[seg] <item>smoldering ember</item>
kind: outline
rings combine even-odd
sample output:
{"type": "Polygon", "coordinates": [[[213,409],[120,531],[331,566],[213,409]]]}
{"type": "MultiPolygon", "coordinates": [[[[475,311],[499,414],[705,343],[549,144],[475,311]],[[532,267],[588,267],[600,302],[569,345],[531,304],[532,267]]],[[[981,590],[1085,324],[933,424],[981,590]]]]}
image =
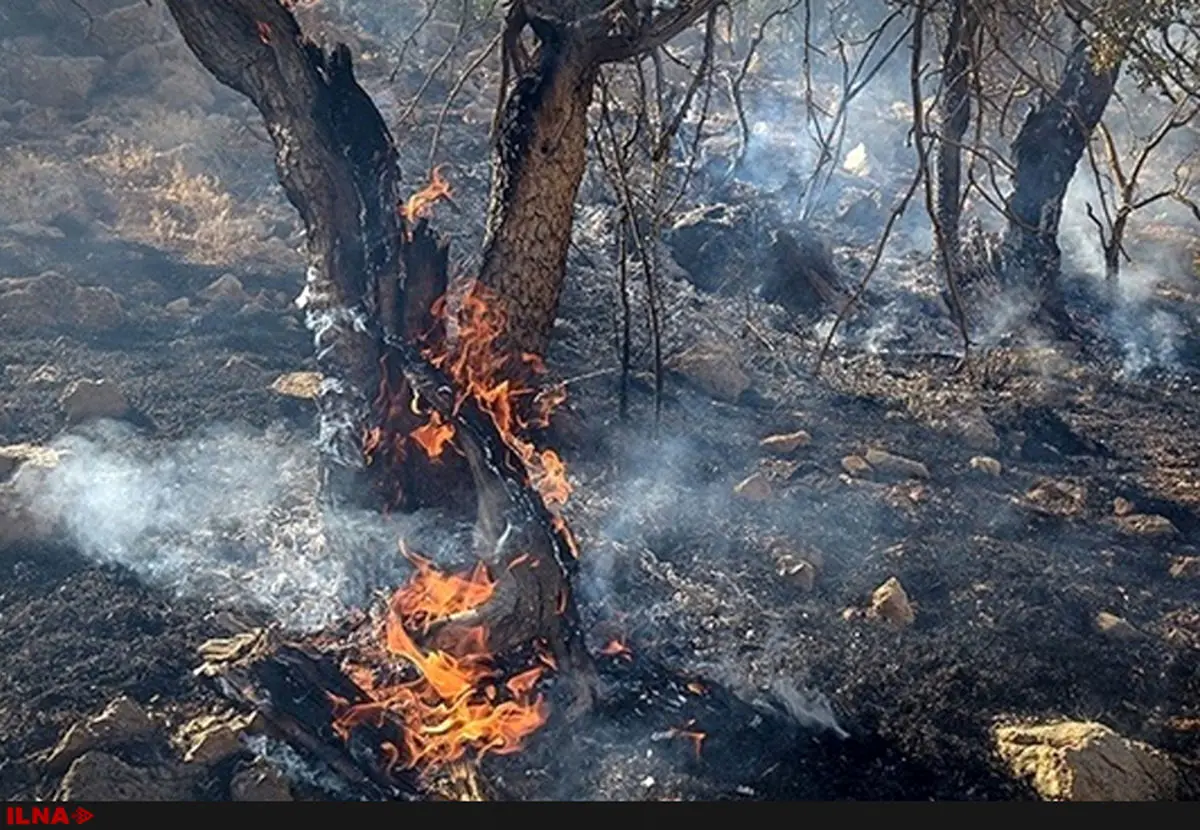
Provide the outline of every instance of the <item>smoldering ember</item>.
{"type": "Polygon", "coordinates": [[[1200,4],[1191,0],[661,0],[5,0],[0,20],[0,796],[7,801],[800,800],[1191,800],[1200,794],[1200,308],[1200,4]]]}

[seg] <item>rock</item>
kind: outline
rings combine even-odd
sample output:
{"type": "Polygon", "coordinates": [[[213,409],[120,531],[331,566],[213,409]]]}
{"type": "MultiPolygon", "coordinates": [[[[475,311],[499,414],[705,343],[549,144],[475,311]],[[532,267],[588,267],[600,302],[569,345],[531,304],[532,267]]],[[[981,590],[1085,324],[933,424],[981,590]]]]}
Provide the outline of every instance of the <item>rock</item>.
{"type": "Polygon", "coordinates": [[[980,407],[976,408],[953,413],[946,419],[938,424],[941,432],[960,440],[970,449],[986,452],[996,452],[1000,447],[1000,437],[980,407]]]}
{"type": "Polygon", "coordinates": [[[752,386],[751,380],[741,367],[737,356],[731,347],[711,341],[696,344],[670,361],[668,366],[701,391],[717,399],[733,403],[738,401],[752,386]]]}
{"type": "Polygon", "coordinates": [[[1134,513],[1116,517],[1117,527],[1126,534],[1156,538],[1167,538],[1177,535],[1177,530],[1171,521],[1165,517],[1152,514],[1138,514],[1134,513]]]}
{"type": "Polygon", "coordinates": [[[183,757],[184,763],[204,765],[215,765],[235,755],[243,750],[241,736],[253,719],[249,717],[212,716],[200,716],[185,725],[180,731],[180,742],[187,746],[183,757]]]}
{"type": "Polygon", "coordinates": [[[81,286],[76,289],[73,299],[73,320],[76,327],[82,330],[93,333],[112,330],[124,324],[126,316],[120,300],[116,294],[108,288],[81,286]]]}
{"type": "Polygon", "coordinates": [[[125,314],[119,299],[112,291],[104,287],[80,286],[69,278],[52,271],[32,278],[13,278],[0,280],[0,322],[6,331],[27,331],[52,327],[68,327],[90,333],[108,331],[125,323],[125,314]]]}
{"type": "Polygon", "coordinates": [[[49,448],[31,444],[18,444],[4,447],[0,447],[0,482],[6,481],[11,478],[20,467],[27,465],[44,469],[52,469],[57,466],[60,460],[60,455],[58,451],[49,448]]]}
{"type": "Polygon", "coordinates": [[[863,457],[856,455],[848,455],[841,459],[841,466],[844,471],[851,476],[856,477],[864,477],[870,475],[871,471],[871,466],[863,457]]]}
{"type": "Polygon", "coordinates": [[[748,211],[740,207],[722,204],[699,207],[680,216],[664,235],[664,240],[674,259],[684,271],[690,282],[703,291],[715,292],[740,279],[745,252],[749,250],[748,237],[748,211]]]}
{"type": "Polygon", "coordinates": [[[73,802],[112,802],[145,801],[149,802],[188,801],[194,798],[194,780],[170,766],[157,765],[153,768],[135,767],[108,753],[93,751],[83,755],[71,764],[55,793],[55,800],[73,802]]]}
{"type": "Polygon", "coordinates": [[[62,381],[62,370],[56,365],[47,363],[40,366],[32,372],[26,382],[30,385],[56,385],[62,381]]]}
{"type": "Polygon", "coordinates": [[[131,50],[119,58],[115,66],[116,73],[120,75],[138,77],[155,77],[162,74],[164,61],[162,51],[158,45],[150,43],[145,43],[131,50]]]}
{"type": "Polygon", "coordinates": [[[867,231],[873,232],[882,226],[886,218],[879,192],[852,187],[846,187],[839,199],[835,209],[835,217],[839,225],[867,231]]]}
{"type": "Polygon", "coordinates": [[[804,592],[811,592],[815,586],[818,574],[817,568],[813,563],[803,559],[796,559],[784,554],[776,560],[776,569],[779,576],[797,587],[804,592]]]}
{"type": "Polygon", "coordinates": [[[1100,633],[1115,639],[1127,640],[1136,638],[1141,634],[1133,625],[1123,618],[1107,612],[1099,612],[1094,621],[1095,628],[1100,633]]]}
{"type": "Polygon", "coordinates": [[[74,281],[55,272],[47,272],[37,277],[0,279],[0,324],[5,332],[25,332],[71,322],[68,317],[73,313],[73,300],[77,286],[74,281]]]}
{"type": "Polygon", "coordinates": [[[32,240],[60,240],[65,238],[66,234],[60,229],[56,227],[42,224],[34,221],[25,221],[11,224],[6,227],[6,232],[13,235],[32,240]]]}
{"type": "Polygon", "coordinates": [[[109,749],[143,740],[154,734],[157,728],[153,721],[139,705],[127,697],[122,696],[115,699],[97,716],[76,724],[70,728],[46,758],[45,764],[47,771],[56,774],[61,772],[86,753],[96,749],[109,749]]]}
{"type": "Polygon", "coordinates": [[[869,449],[865,455],[865,460],[872,468],[889,477],[902,479],[913,478],[927,479],[931,476],[924,463],[877,449],[869,449]]]}
{"type": "Polygon", "coordinates": [[[969,464],[971,469],[985,473],[992,476],[997,476],[1001,474],[1002,470],[1002,465],[998,460],[988,456],[976,456],[971,458],[969,464]]]}
{"type": "Polygon", "coordinates": [[[264,763],[257,763],[237,772],[230,781],[231,799],[236,802],[275,802],[292,801],[293,799],[288,783],[279,773],[264,763]]]}
{"type": "Polygon", "coordinates": [[[0,483],[0,551],[15,545],[41,539],[45,535],[41,526],[21,495],[11,482],[0,483]]]}
{"type": "Polygon", "coordinates": [[[240,307],[249,301],[249,296],[240,280],[232,274],[226,273],[213,282],[199,293],[200,297],[209,302],[221,300],[226,300],[240,307]]]}
{"type": "Polygon", "coordinates": [[[1081,514],[1086,506],[1086,490],[1083,486],[1066,481],[1042,479],[1025,494],[1025,504],[1040,513],[1063,518],[1069,518],[1081,514]]]}
{"type": "Polygon", "coordinates": [[[164,306],[164,310],[169,314],[182,316],[188,314],[191,310],[191,304],[188,298],[182,297],[168,303],[164,306]]]}
{"type": "Polygon", "coordinates": [[[323,377],[319,372],[298,372],[280,375],[272,384],[270,388],[277,393],[286,396],[305,399],[315,399],[318,395],[323,377]]]}
{"type": "Polygon", "coordinates": [[[105,59],[98,57],[54,57],[31,54],[5,63],[5,67],[0,70],[0,94],[17,99],[23,99],[38,107],[76,111],[84,109],[105,66],[105,59]]]}
{"type": "Polygon", "coordinates": [[[760,443],[760,447],[773,455],[789,455],[798,449],[809,445],[812,439],[808,431],[800,430],[792,433],[773,435],[763,439],[760,443]]]}
{"type": "Polygon", "coordinates": [[[1177,796],[1179,781],[1175,767],[1164,754],[1148,745],[1126,739],[1101,723],[1064,721],[1055,723],[1002,725],[995,728],[994,737],[998,753],[1015,775],[1028,780],[1044,800],[1063,801],[1139,801],[1172,800],[1177,796]]]}
{"type": "Polygon", "coordinates": [[[1120,517],[1124,517],[1134,513],[1135,507],[1132,502],[1122,497],[1116,497],[1113,502],[1113,515],[1120,517]]]}
{"type": "Polygon", "coordinates": [[[903,628],[913,623],[915,619],[915,610],[908,597],[906,592],[897,578],[891,577],[873,593],[869,610],[869,615],[884,620],[894,627],[903,628]]]}
{"type": "Polygon", "coordinates": [[[108,380],[97,380],[81,379],[72,383],[61,397],[59,402],[67,417],[68,423],[74,425],[90,420],[110,418],[118,419],[128,414],[130,409],[127,399],[119,386],[108,380]]]}
{"type": "Polygon", "coordinates": [[[212,83],[204,73],[176,65],[175,71],[166,74],[158,84],[155,94],[161,100],[168,100],[179,102],[177,105],[185,108],[208,112],[212,110],[216,101],[212,83]]]}
{"type": "Polygon", "coordinates": [[[1174,558],[1170,567],[1169,572],[1172,577],[1178,579],[1195,579],[1200,578],[1200,557],[1179,556],[1174,558]]]}
{"type": "Polygon", "coordinates": [[[770,498],[772,494],[772,489],[766,476],[761,473],[755,473],[736,485],[733,493],[743,498],[755,501],[762,501],[770,498]]]}

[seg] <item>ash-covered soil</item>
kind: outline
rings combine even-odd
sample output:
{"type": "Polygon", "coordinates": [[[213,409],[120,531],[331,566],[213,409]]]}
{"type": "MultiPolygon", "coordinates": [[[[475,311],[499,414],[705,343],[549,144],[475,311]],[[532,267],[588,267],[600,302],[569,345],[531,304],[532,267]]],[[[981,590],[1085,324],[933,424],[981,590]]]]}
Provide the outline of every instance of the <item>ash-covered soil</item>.
{"type": "MultiPolygon", "coordinates": [[[[730,295],[701,292],[664,246],[660,284],[667,383],[657,424],[643,285],[630,286],[636,318],[629,419],[618,418],[620,305],[611,238],[612,207],[588,181],[550,371],[568,384],[573,425],[553,433],[576,485],[567,514],[582,543],[581,602],[594,649],[623,641],[634,659],[722,689],[736,702],[676,710],[625,700],[574,724],[554,718],[521,753],[487,761],[484,774],[501,795],[523,798],[684,798],[1023,799],[1036,795],[997,755],[992,726],[1005,719],[1095,721],[1168,753],[1180,772],[1182,798],[1200,790],[1200,581],[1179,562],[1200,554],[1200,375],[1184,358],[1131,374],[1128,350],[1102,345],[987,348],[958,368],[951,323],[904,280],[934,271],[921,257],[885,261],[894,284],[813,376],[819,326],[754,298],[755,273],[730,295]],[[738,705],[799,696],[796,734],[755,736],[738,705]],[[895,577],[913,606],[896,626],[871,611],[873,592],[895,577]],[[786,453],[761,441],[804,430],[808,437],[786,453]],[[697,748],[683,732],[705,732],[697,748]]],[[[280,374],[313,370],[311,340],[291,302],[302,286],[295,220],[272,183],[270,149],[254,136],[255,114],[206,78],[163,21],[124,40],[90,41],[79,27],[47,28],[44,8],[23,3],[4,56],[69,61],[79,88],[0,93],[0,129],[11,182],[26,188],[0,210],[0,445],[58,442],[68,422],[59,396],[77,379],[108,379],[126,394],[132,431],[103,441],[107,467],[68,459],[75,523],[65,546],[16,545],[0,554],[0,799],[49,798],[62,778],[40,760],[69,727],[124,693],[171,727],[221,707],[215,690],[193,674],[201,641],[231,633],[223,606],[291,622],[305,587],[369,561],[367,572],[327,593],[331,617],[395,584],[394,551],[384,543],[365,554],[317,549],[290,527],[304,515],[315,425],[311,402],[270,388],[280,374]],[[268,459],[293,446],[287,475],[249,468],[284,506],[246,505],[247,481],[165,523],[133,513],[147,499],[167,510],[177,503],[155,483],[222,485],[202,461],[247,455],[258,445],[268,459]],[[197,444],[215,426],[236,432],[237,443],[197,444]],[[296,573],[258,580],[260,561],[283,572],[292,551],[296,573]],[[153,467],[155,452],[189,463],[153,467]]],[[[449,134],[460,213],[438,208],[468,272],[481,224],[486,169],[478,132],[490,113],[462,111],[449,134]]],[[[1179,319],[1196,326],[1196,285],[1171,288],[1179,319]]],[[[88,2],[100,18],[126,7],[88,2]]],[[[365,71],[377,92],[383,71],[365,71]]],[[[219,786],[193,792],[226,798],[219,786]]],[[[382,103],[394,116],[399,92],[382,103]]]]}

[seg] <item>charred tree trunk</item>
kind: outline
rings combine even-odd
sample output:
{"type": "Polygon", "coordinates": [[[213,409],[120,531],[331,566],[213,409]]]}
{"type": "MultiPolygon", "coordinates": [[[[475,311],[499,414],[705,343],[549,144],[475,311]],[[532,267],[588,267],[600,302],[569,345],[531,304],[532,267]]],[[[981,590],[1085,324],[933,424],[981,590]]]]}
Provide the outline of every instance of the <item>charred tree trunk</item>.
{"type": "Polygon", "coordinates": [[[492,191],[480,280],[505,299],[512,349],[544,356],[557,311],[571,237],[575,199],[586,168],[587,116],[597,71],[585,53],[559,31],[545,27],[541,54],[537,67],[518,80],[505,105],[494,159],[492,191]]]}
{"type": "Polygon", "coordinates": [[[962,143],[970,122],[971,114],[969,79],[972,57],[972,46],[979,23],[971,0],[955,0],[947,33],[947,40],[943,56],[943,88],[941,100],[941,119],[936,168],[937,188],[936,218],[940,227],[950,273],[955,273],[960,247],[962,143]]]}
{"type": "MultiPolygon", "coordinates": [[[[371,427],[382,425],[406,435],[416,423],[410,411],[399,412],[400,425],[378,394],[390,381],[374,325],[391,334],[414,338],[431,327],[430,304],[445,288],[446,253],[423,225],[406,235],[398,215],[399,172],[394,142],[376,107],[354,77],[349,50],[344,45],[327,52],[306,39],[292,14],[275,0],[167,0],[167,5],[191,50],[218,80],[248,97],[261,113],[275,145],[278,177],[305,224],[309,264],[304,290],[299,301],[314,337],[318,364],[324,378],[317,401],[327,496],[336,501],[359,501],[373,492],[395,503],[395,493],[378,493],[380,483],[395,481],[396,452],[375,453],[371,462],[364,454],[364,440],[371,427]]],[[[398,479],[412,483],[429,479],[429,470],[422,468],[398,479]]],[[[421,465],[416,453],[407,464],[421,465]]]]}
{"type": "Polygon", "coordinates": [[[1028,114],[1013,144],[1015,170],[1013,191],[1007,203],[1009,217],[1002,249],[1005,282],[1030,289],[1043,313],[1059,331],[1070,328],[1060,289],[1061,253],[1057,241],[1062,205],[1070,180],[1112,95],[1120,66],[1097,69],[1091,59],[1088,40],[1081,32],[1068,58],[1058,90],[1028,114]]]}

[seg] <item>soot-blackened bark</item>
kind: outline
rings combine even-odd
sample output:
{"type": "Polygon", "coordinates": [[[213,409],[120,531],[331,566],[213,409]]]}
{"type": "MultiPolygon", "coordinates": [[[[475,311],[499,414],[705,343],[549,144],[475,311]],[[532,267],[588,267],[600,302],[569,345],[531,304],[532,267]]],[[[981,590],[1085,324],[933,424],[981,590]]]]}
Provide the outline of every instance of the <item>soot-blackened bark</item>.
{"type": "Polygon", "coordinates": [[[558,306],[572,231],[575,199],[586,168],[587,112],[591,102],[596,70],[574,46],[549,35],[536,68],[518,80],[505,105],[493,163],[493,182],[480,280],[503,297],[509,322],[510,347],[522,352],[545,355],[558,306]]]}
{"type": "Polygon", "coordinates": [[[972,46],[979,22],[971,0],[955,0],[947,30],[947,40],[943,56],[943,87],[941,101],[941,121],[938,140],[936,210],[946,255],[951,259],[951,268],[956,267],[960,243],[960,230],[962,143],[971,119],[969,76],[971,66],[972,46]]]}
{"type": "Polygon", "coordinates": [[[1119,71],[1119,66],[1098,70],[1092,62],[1087,38],[1080,34],[1068,58],[1058,90],[1028,114],[1012,146],[1015,165],[1013,191],[1007,203],[1009,218],[1002,249],[1005,282],[1028,288],[1052,322],[1060,326],[1066,319],[1060,287],[1061,253],[1057,241],[1062,205],[1069,182],[1111,97],[1119,71]]]}
{"type": "MultiPolygon", "coordinates": [[[[398,212],[399,172],[394,142],[376,107],[355,79],[349,49],[340,45],[328,52],[306,39],[292,14],[275,0],[167,0],[167,5],[191,50],[218,80],[248,97],[261,113],[275,145],[278,177],[305,224],[309,266],[300,303],[315,341],[317,361],[324,378],[317,401],[328,496],[336,500],[359,500],[371,493],[370,480],[395,479],[394,471],[368,467],[363,451],[364,435],[381,421],[377,398],[383,376],[378,331],[412,338],[430,326],[429,305],[445,287],[446,256],[423,226],[409,236],[403,234],[398,212]]],[[[416,420],[396,428],[416,426],[416,420]]]]}

